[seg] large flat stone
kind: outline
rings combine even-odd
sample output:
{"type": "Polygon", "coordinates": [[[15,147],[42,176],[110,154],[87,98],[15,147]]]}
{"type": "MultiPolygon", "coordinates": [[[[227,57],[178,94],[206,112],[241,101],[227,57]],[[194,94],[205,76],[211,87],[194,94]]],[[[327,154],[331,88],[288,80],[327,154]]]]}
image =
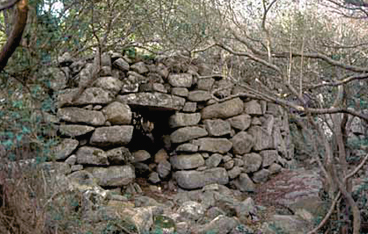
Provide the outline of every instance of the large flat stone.
{"type": "Polygon", "coordinates": [[[193,78],[191,74],[185,73],[181,73],[183,74],[170,74],[168,78],[168,80],[171,85],[175,87],[183,87],[188,88],[192,86],[192,84],[193,78]]]}
{"type": "Polygon", "coordinates": [[[65,107],[67,108],[62,108],[58,110],[57,114],[60,119],[67,122],[76,123],[83,123],[92,125],[97,126],[103,125],[105,123],[106,119],[102,112],[98,111],[96,111],[88,110],[76,107],[65,107]]]}
{"type": "Polygon", "coordinates": [[[62,135],[65,135],[69,137],[75,137],[84,135],[93,131],[96,128],[89,126],[85,125],[67,124],[62,124],[61,126],[60,124],[59,130],[62,135]]]}
{"type": "Polygon", "coordinates": [[[224,168],[213,168],[203,171],[178,171],[174,173],[174,177],[178,183],[178,184],[181,188],[188,189],[195,189],[204,187],[206,185],[213,184],[215,183],[224,185],[228,183],[229,182],[229,178],[227,172],[224,168]]]}
{"type": "Polygon", "coordinates": [[[131,140],[133,135],[133,131],[134,127],[129,125],[124,125],[126,126],[118,126],[104,127],[96,128],[90,139],[90,143],[91,145],[95,145],[100,147],[117,146],[123,146],[128,144],[131,140]]]}
{"type": "Polygon", "coordinates": [[[132,166],[128,165],[124,165],[122,166],[111,166],[106,168],[100,167],[95,167],[87,168],[86,170],[90,172],[96,179],[98,185],[106,187],[117,187],[127,185],[132,182],[135,178],[135,174],[134,169],[132,166]]]}
{"type": "Polygon", "coordinates": [[[84,147],[79,148],[76,153],[77,161],[78,164],[93,165],[101,165],[99,166],[109,165],[108,159],[106,153],[102,150],[98,148],[86,146],[82,146],[84,147]]]}
{"type": "MultiPolygon", "coordinates": [[[[88,88],[81,94],[79,98],[72,103],[74,105],[105,104],[110,103],[113,99],[113,97],[111,93],[101,88],[97,87],[90,87],[92,88],[88,88]]],[[[78,92],[79,88],[74,88],[76,89],[69,89],[61,91],[58,95],[57,100],[58,107],[61,107],[67,105],[71,105],[71,103],[72,99],[77,92],[78,92]]]]}
{"type": "Polygon", "coordinates": [[[225,153],[229,151],[232,147],[232,142],[225,138],[200,138],[202,139],[194,140],[192,143],[199,146],[199,151],[203,151],[217,153],[225,153]]]}
{"type": "Polygon", "coordinates": [[[221,118],[227,118],[235,116],[241,114],[244,110],[244,105],[243,101],[239,98],[235,98],[224,102],[211,105],[204,108],[201,113],[202,115],[202,119],[221,118]]]}
{"type": "Polygon", "coordinates": [[[125,95],[118,95],[117,100],[125,103],[129,105],[133,105],[146,107],[150,107],[161,108],[169,110],[181,110],[183,107],[185,103],[185,99],[183,98],[172,95],[161,93],[156,92],[152,93],[145,92],[143,92],[138,93],[133,93],[125,95]]]}
{"type": "Polygon", "coordinates": [[[200,113],[177,113],[169,117],[169,125],[171,128],[175,128],[180,127],[197,125],[200,121],[201,117],[200,113]]]}
{"type": "Polygon", "coordinates": [[[198,127],[183,127],[173,132],[170,136],[171,142],[174,143],[181,143],[201,137],[209,135],[205,129],[198,127]]]}
{"type": "Polygon", "coordinates": [[[177,155],[170,158],[170,162],[174,169],[180,169],[178,170],[189,169],[194,169],[204,165],[206,163],[205,162],[201,154],[197,153],[195,154],[189,154],[177,155]]]}

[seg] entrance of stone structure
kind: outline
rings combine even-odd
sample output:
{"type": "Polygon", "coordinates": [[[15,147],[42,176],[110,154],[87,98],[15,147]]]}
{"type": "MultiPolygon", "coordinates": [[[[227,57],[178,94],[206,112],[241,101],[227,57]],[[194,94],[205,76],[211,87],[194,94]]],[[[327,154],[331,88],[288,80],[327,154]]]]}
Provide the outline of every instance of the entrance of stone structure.
{"type": "Polygon", "coordinates": [[[145,150],[151,154],[152,156],[157,153],[157,151],[163,148],[168,151],[171,151],[170,145],[170,141],[169,136],[171,133],[172,129],[169,128],[169,117],[175,113],[173,110],[164,109],[164,108],[147,107],[131,106],[131,109],[133,113],[133,120],[134,130],[132,139],[128,146],[131,151],[145,150]]]}

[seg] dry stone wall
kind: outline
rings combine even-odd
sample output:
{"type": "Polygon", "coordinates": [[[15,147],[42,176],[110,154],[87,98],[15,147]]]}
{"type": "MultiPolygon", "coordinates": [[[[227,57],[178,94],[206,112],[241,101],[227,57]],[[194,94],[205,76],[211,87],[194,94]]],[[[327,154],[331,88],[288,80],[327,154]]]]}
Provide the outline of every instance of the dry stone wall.
{"type": "Polygon", "coordinates": [[[134,61],[117,53],[109,52],[102,55],[101,63],[102,67],[99,77],[93,84],[89,84],[94,66],[92,60],[84,59],[73,59],[67,53],[59,58],[59,68],[53,68],[54,78],[52,86],[57,96],[59,134],[62,139],[61,144],[55,149],[55,160],[64,161],[71,166],[71,174],[80,171],[88,172],[95,177],[99,185],[105,187],[121,187],[132,183],[137,176],[145,175],[151,183],[158,183],[163,180],[175,180],[180,188],[187,189],[197,189],[213,183],[232,186],[241,191],[254,191],[255,184],[267,181],[270,176],[293,164],[293,145],[291,145],[287,115],[278,105],[261,101],[237,97],[217,102],[213,95],[223,98],[241,92],[241,88],[220,76],[211,75],[211,71],[207,65],[199,59],[187,59],[175,56],[146,61],[134,61]],[[88,88],[72,104],[71,99],[78,91],[78,86],[88,84],[88,88]],[[137,134],[146,138],[135,139],[137,134]]]}

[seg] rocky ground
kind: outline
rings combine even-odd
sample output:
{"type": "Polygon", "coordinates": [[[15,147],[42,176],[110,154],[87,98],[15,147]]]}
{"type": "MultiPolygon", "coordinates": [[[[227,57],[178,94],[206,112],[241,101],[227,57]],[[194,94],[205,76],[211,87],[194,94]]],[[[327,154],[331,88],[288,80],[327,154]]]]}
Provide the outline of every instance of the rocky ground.
{"type": "MultiPolygon", "coordinates": [[[[69,212],[70,217],[74,215],[83,223],[85,231],[93,227],[95,233],[201,233],[205,234],[214,233],[229,233],[233,234],[242,233],[296,233],[306,233],[311,230],[316,220],[326,212],[326,208],[317,195],[322,185],[317,172],[303,169],[293,170],[285,170],[265,183],[257,187],[255,193],[245,193],[217,184],[208,185],[201,189],[188,191],[179,188],[171,181],[163,182],[159,185],[152,185],[144,178],[137,178],[134,183],[127,186],[122,190],[102,188],[95,183],[91,174],[85,171],[80,171],[66,176],[58,169],[57,182],[50,177],[50,184],[58,188],[60,194],[64,194],[60,199],[71,200],[70,196],[75,198],[75,194],[79,194],[77,203],[78,209],[74,206],[69,212]]],[[[57,168],[61,168],[59,164],[57,168]]]]}

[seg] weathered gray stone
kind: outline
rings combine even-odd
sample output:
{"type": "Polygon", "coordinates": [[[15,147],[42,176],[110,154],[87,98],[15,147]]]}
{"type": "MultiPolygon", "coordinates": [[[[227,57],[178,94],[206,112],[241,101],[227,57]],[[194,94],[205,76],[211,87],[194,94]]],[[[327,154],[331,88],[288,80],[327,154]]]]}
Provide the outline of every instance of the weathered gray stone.
{"type": "Polygon", "coordinates": [[[252,179],[255,183],[263,183],[267,181],[268,180],[271,173],[270,172],[268,169],[261,169],[263,170],[258,171],[253,174],[252,179]]]}
{"type": "Polygon", "coordinates": [[[68,78],[67,76],[60,68],[50,67],[51,68],[47,69],[46,74],[49,78],[50,76],[50,88],[55,91],[58,91],[63,89],[67,87],[68,78]]]}
{"type": "Polygon", "coordinates": [[[221,162],[223,158],[224,157],[220,154],[214,153],[216,154],[212,154],[206,161],[206,166],[209,168],[214,168],[218,166],[221,162]]]}
{"type": "Polygon", "coordinates": [[[105,152],[102,150],[94,147],[84,146],[80,148],[79,148],[76,153],[77,161],[78,164],[95,165],[109,165],[108,159],[105,152]]]}
{"type": "Polygon", "coordinates": [[[200,122],[201,117],[200,113],[189,113],[191,114],[185,113],[179,113],[179,112],[169,117],[169,126],[172,128],[182,127],[196,125],[200,122]]]}
{"type": "Polygon", "coordinates": [[[101,66],[110,66],[110,68],[112,64],[111,61],[111,57],[109,53],[106,52],[102,54],[101,57],[101,66]]]}
{"type": "Polygon", "coordinates": [[[183,112],[195,112],[197,109],[197,103],[195,102],[186,102],[183,108],[183,112]]]}
{"type": "Polygon", "coordinates": [[[151,158],[151,157],[150,153],[145,150],[139,150],[135,152],[133,152],[134,163],[135,162],[142,162],[147,160],[151,158]]]}
{"type": "Polygon", "coordinates": [[[225,153],[229,151],[232,147],[232,142],[225,138],[200,138],[202,139],[194,140],[192,143],[199,146],[199,151],[204,151],[216,153],[225,153]]]}
{"type": "Polygon", "coordinates": [[[57,160],[63,160],[67,158],[77,147],[79,144],[80,143],[76,140],[72,139],[64,139],[54,148],[55,158],[57,160]]]}
{"type": "Polygon", "coordinates": [[[282,168],[281,165],[277,164],[278,163],[274,163],[267,169],[269,170],[271,175],[276,174],[280,172],[282,168]]]}
{"type": "Polygon", "coordinates": [[[168,78],[169,83],[173,86],[176,87],[183,87],[188,88],[192,86],[193,78],[191,74],[185,73],[181,73],[183,74],[170,74],[168,78]]]}
{"type": "Polygon", "coordinates": [[[254,192],[256,187],[252,180],[249,177],[246,173],[241,173],[238,178],[237,178],[230,183],[234,186],[236,186],[234,187],[242,192],[254,192]]]}
{"type": "Polygon", "coordinates": [[[257,171],[260,167],[262,163],[262,158],[259,154],[253,153],[249,153],[251,154],[246,154],[243,156],[244,166],[243,165],[244,171],[245,173],[249,173],[257,171]]]}
{"type": "Polygon", "coordinates": [[[151,107],[164,108],[170,110],[178,110],[182,109],[185,103],[185,99],[180,97],[175,96],[162,93],[155,92],[153,93],[135,93],[124,95],[118,95],[117,100],[127,104],[130,105],[134,105],[146,107],[151,107]]]}
{"type": "Polygon", "coordinates": [[[159,75],[164,78],[167,78],[169,74],[169,70],[168,69],[164,64],[160,63],[157,66],[156,70],[159,75]]]}
{"type": "Polygon", "coordinates": [[[108,187],[115,187],[127,185],[132,182],[135,178],[135,174],[134,169],[132,166],[128,165],[123,165],[125,166],[111,166],[106,168],[100,167],[95,167],[87,168],[86,170],[90,172],[96,179],[98,185],[108,187]]]}
{"type": "Polygon", "coordinates": [[[302,234],[308,233],[313,227],[312,223],[305,220],[296,215],[273,215],[268,222],[266,222],[262,225],[261,232],[267,234],[285,233],[302,234]]]}
{"type": "MultiPolygon", "coordinates": [[[[95,87],[90,87],[92,88],[87,88],[73,103],[73,105],[78,105],[99,104],[105,104],[110,103],[113,99],[113,97],[111,93],[101,88],[95,87]]],[[[72,99],[77,93],[79,89],[80,88],[76,88],[74,89],[68,89],[61,91],[60,92],[57,99],[58,107],[62,107],[68,104],[72,103],[72,99]]]]}
{"type": "Polygon", "coordinates": [[[233,144],[233,152],[236,154],[242,154],[249,153],[251,150],[254,144],[254,138],[249,134],[245,132],[238,132],[231,140],[231,141],[233,144]]]}
{"type": "Polygon", "coordinates": [[[216,183],[224,185],[228,183],[229,179],[226,170],[223,168],[212,168],[214,169],[210,169],[202,171],[178,171],[174,173],[174,177],[178,183],[179,186],[185,189],[192,189],[201,188],[207,185],[211,184],[216,183]]]}
{"type": "Polygon", "coordinates": [[[205,162],[201,154],[197,153],[195,154],[181,155],[177,155],[173,156],[170,158],[170,162],[174,169],[180,169],[178,170],[189,169],[194,169],[204,165],[206,163],[205,162]]]}
{"type": "Polygon", "coordinates": [[[231,133],[231,127],[229,123],[223,120],[219,119],[215,120],[205,120],[204,122],[207,132],[208,130],[209,136],[220,136],[227,135],[231,133]]]}
{"type": "Polygon", "coordinates": [[[215,218],[215,219],[208,223],[201,226],[202,227],[197,228],[195,225],[192,229],[193,233],[203,234],[214,233],[229,233],[235,228],[239,225],[239,221],[233,218],[225,216],[226,215],[220,215],[215,218]]]}
{"type": "Polygon", "coordinates": [[[70,137],[76,137],[84,135],[93,131],[96,128],[89,126],[84,125],[66,124],[62,124],[61,126],[60,124],[59,130],[61,134],[70,137]]]}
{"type": "Polygon", "coordinates": [[[211,78],[201,78],[203,79],[199,79],[197,83],[197,89],[202,90],[206,90],[208,91],[212,89],[210,88],[212,88],[215,81],[215,79],[211,78]]]}
{"type": "Polygon", "coordinates": [[[204,216],[205,210],[205,209],[200,203],[193,201],[186,201],[188,202],[184,202],[179,208],[178,210],[179,216],[180,214],[179,220],[187,221],[189,220],[193,222],[197,221],[199,219],[204,216]]]}
{"type": "Polygon", "coordinates": [[[154,156],[154,161],[155,163],[159,163],[163,161],[167,161],[169,158],[169,157],[165,149],[160,149],[154,156]]]}
{"type": "Polygon", "coordinates": [[[171,89],[171,93],[174,95],[182,97],[188,97],[189,93],[188,89],[187,88],[175,87],[171,89]]]}
{"type": "Polygon", "coordinates": [[[60,119],[67,122],[76,123],[84,123],[96,126],[102,125],[105,123],[106,119],[102,112],[98,111],[85,110],[85,109],[74,107],[65,107],[67,108],[62,108],[58,110],[57,114],[60,119]]]}
{"type": "Polygon", "coordinates": [[[243,131],[249,128],[250,124],[251,124],[251,120],[252,120],[250,115],[244,114],[242,115],[236,116],[231,118],[227,120],[233,128],[238,130],[243,131]]]}
{"type": "Polygon", "coordinates": [[[66,163],[71,166],[75,164],[77,162],[77,158],[76,155],[72,154],[74,155],[69,156],[65,161],[65,163],[66,163]]]}
{"type": "Polygon", "coordinates": [[[171,165],[168,161],[164,160],[160,162],[159,163],[157,167],[157,173],[159,174],[160,178],[166,179],[165,178],[170,174],[171,170],[171,165]]]}
{"type": "Polygon", "coordinates": [[[111,77],[111,76],[109,77],[101,77],[96,80],[93,85],[94,87],[98,87],[108,91],[115,95],[121,90],[122,86],[122,82],[117,78],[111,77]]]}
{"type": "Polygon", "coordinates": [[[263,150],[265,151],[261,151],[260,154],[262,156],[263,160],[262,167],[266,167],[269,166],[274,163],[278,161],[278,158],[279,156],[276,150],[263,150]]]}
{"type": "Polygon", "coordinates": [[[191,144],[189,143],[185,143],[180,145],[176,148],[176,152],[198,152],[199,146],[197,145],[191,144]]]}
{"type": "Polygon", "coordinates": [[[170,136],[172,143],[181,143],[194,139],[208,135],[207,131],[205,129],[198,127],[183,127],[185,128],[180,128],[172,133],[170,136]]]}
{"type": "Polygon", "coordinates": [[[218,97],[223,98],[227,97],[231,95],[231,92],[234,86],[234,82],[229,79],[223,78],[220,80],[215,82],[213,90],[217,90],[215,94],[218,97]]]}
{"type": "Polygon", "coordinates": [[[107,106],[101,111],[106,115],[107,121],[114,125],[119,125],[130,124],[132,120],[132,113],[130,108],[127,104],[119,102],[113,102],[107,106]]]}
{"type": "Polygon", "coordinates": [[[234,179],[235,178],[241,174],[242,170],[240,167],[236,166],[234,166],[230,171],[229,169],[228,174],[230,179],[234,179]]]}
{"type": "Polygon", "coordinates": [[[239,98],[235,98],[224,102],[208,106],[203,109],[201,113],[202,113],[202,119],[221,118],[227,118],[232,117],[238,115],[243,112],[244,106],[244,105],[243,101],[239,98]]]}
{"type": "Polygon", "coordinates": [[[119,58],[117,59],[113,62],[113,64],[114,66],[119,69],[123,71],[129,71],[130,68],[129,63],[127,63],[123,58],[119,58]]]}
{"type": "Polygon", "coordinates": [[[83,168],[83,165],[77,164],[79,165],[71,165],[71,172],[74,172],[83,170],[84,166],[83,168]]]}
{"type": "Polygon", "coordinates": [[[140,74],[143,74],[148,72],[149,71],[145,63],[143,62],[140,62],[133,64],[130,68],[134,71],[140,74]]]}
{"type": "Polygon", "coordinates": [[[119,147],[117,148],[116,148],[106,151],[106,155],[110,164],[120,165],[129,163],[133,161],[133,157],[128,148],[124,147],[119,147]]]}
{"type": "Polygon", "coordinates": [[[261,115],[263,114],[262,111],[261,105],[259,104],[257,100],[252,100],[250,101],[246,103],[245,102],[244,109],[246,114],[251,115],[261,115]]]}
{"type": "Polygon", "coordinates": [[[196,90],[194,91],[190,91],[188,96],[188,100],[190,101],[197,102],[202,102],[207,101],[212,98],[211,97],[210,93],[208,91],[200,90],[196,90]]]}
{"type": "Polygon", "coordinates": [[[253,148],[255,151],[259,151],[267,149],[271,149],[274,148],[272,136],[268,134],[267,130],[264,129],[258,126],[252,126],[248,131],[249,134],[253,136],[254,140],[254,144],[253,148]]]}
{"type": "Polygon", "coordinates": [[[149,181],[154,184],[156,184],[160,182],[161,181],[158,173],[156,172],[151,172],[148,178],[148,182],[149,181]]]}
{"type": "Polygon", "coordinates": [[[131,141],[134,127],[132,126],[114,126],[110,127],[104,127],[96,128],[90,139],[90,144],[102,147],[113,146],[119,146],[126,145],[131,141]]]}
{"type": "Polygon", "coordinates": [[[225,163],[224,164],[224,168],[227,170],[229,170],[233,168],[234,166],[234,160],[231,159],[231,160],[225,163]]]}
{"type": "Polygon", "coordinates": [[[128,75],[127,81],[131,82],[131,84],[143,84],[149,82],[149,77],[141,75],[138,73],[134,71],[128,71],[127,75],[128,75]]]}
{"type": "Polygon", "coordinates": [[[155,91],[163,93],[168,93],[168,91],[165,86],[166,85],[164,85],[160,83],[153,83],[152,86],[153,91],[155,91]]]}

